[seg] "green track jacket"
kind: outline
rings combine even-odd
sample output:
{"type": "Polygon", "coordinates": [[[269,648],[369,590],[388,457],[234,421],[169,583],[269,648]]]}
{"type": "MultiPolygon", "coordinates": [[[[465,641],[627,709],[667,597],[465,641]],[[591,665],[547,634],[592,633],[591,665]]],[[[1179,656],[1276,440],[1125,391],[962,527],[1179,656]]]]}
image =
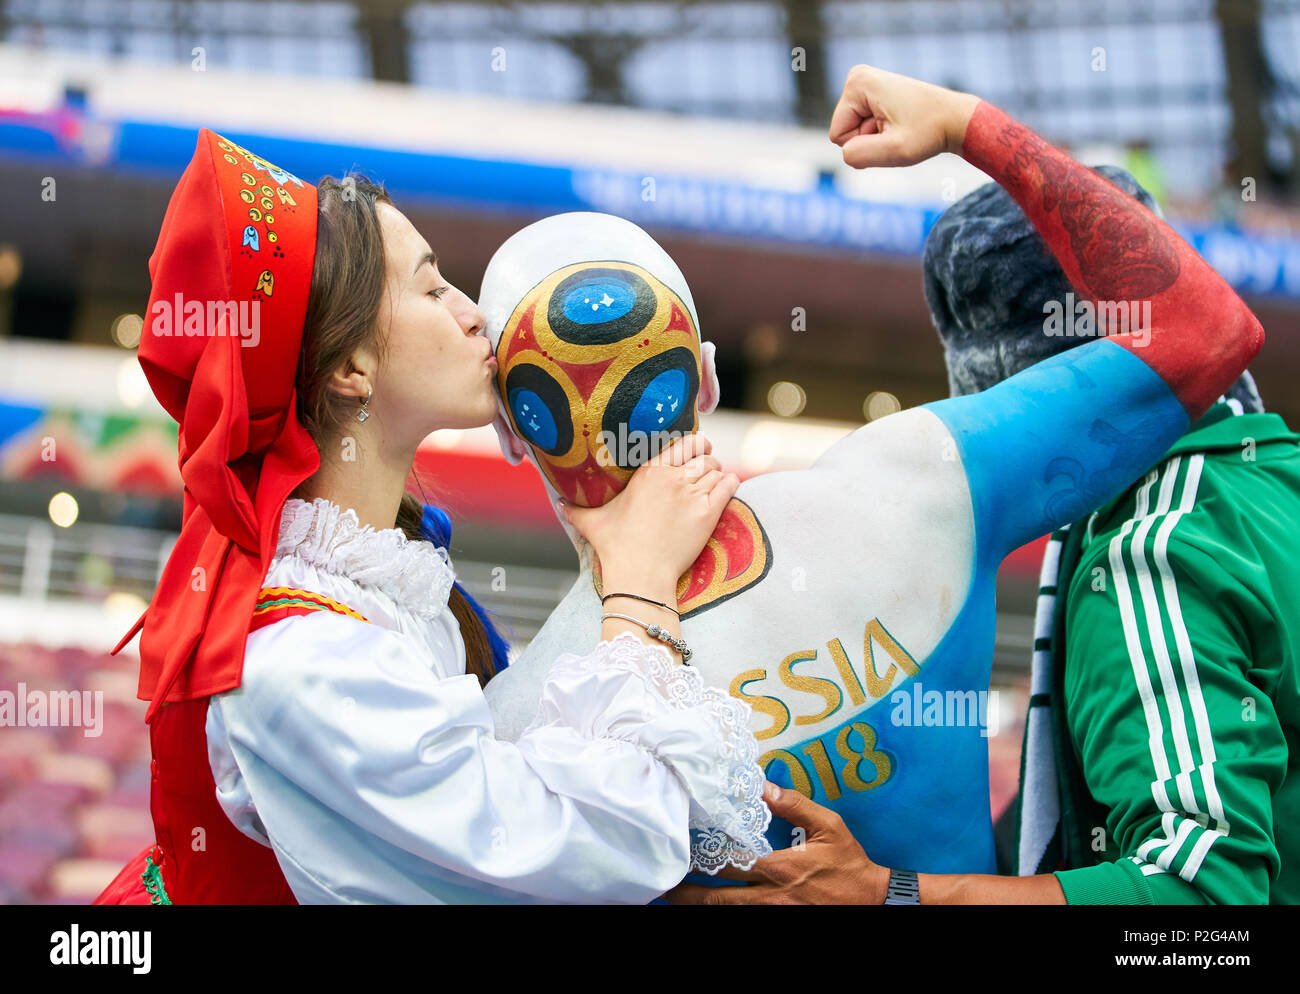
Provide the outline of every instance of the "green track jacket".
{"type": "Polygon", "coordinates": [[[1068,758],[1062,810],[1066,868],[1056,873],[1069,903],[1295,903],[1300,900],[1300,463],[1300,438],[1276,414],[1236,414],[1221,401],[1168,451],[1163,461],[1129,491],[1071,529],[1077,564],[1070,576],[1064,616],[1066,659],[1059,677],[1065,717],[1059,727],[1068,758]]]}

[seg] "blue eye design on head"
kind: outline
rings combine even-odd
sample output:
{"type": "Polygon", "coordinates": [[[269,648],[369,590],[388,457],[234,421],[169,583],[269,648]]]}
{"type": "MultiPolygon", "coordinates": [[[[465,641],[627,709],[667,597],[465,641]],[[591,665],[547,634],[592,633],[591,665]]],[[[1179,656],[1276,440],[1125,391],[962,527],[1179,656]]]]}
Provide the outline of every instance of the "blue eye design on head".
{"type": "MultiPolygon", "coordinates": [[[[636,432],[643,432],[658,444],[667,443],[666,437],[655,438],[661,433],[677,431],[689,432],[695,428],[695,403],[699,387],[695,355],[686,347],[676,347],[650,357],[629,371],[616,386],[605,408],[602,419],[602,430],[615,438],[630,437],[636,432]]],[[[619,463],[625,469],[634,469],[636,465],[619,463]]],[[[630,448],[628,454],[634,454],[638,449],[630,448]]],[[[647,448],[647,459],[654,453],[647,448]]]]}
{"type": "Polygon", "coordinates": [[[511,393],[511,406],[516,422],[532,442],[542,448],[548,450],[553,448],[557,439],[557,429],[553,415],[534,391],[527,389],[518,389],[511,393]]]}
{"type": "Polygon", "coordinates": [[[585,325],[602,323],[624,317],[636,303],[635,291],[624,281],[594,277],[586,279],[568,291],[562,302],[564,316],[575,323],[585,325]]]}
{"type": "Polygon", "coordinates": [[[567,453],[573,444],[574,431],[568,398],[563,389],[548,372],[535,365],[526,363],[514,367],[507,376],[505,395],[508,408],[519,433],[529,442],[548,454],[560,456],[567,453]]]}
{"type": "Polygon", "coordinates": [[[657,301],[654,291],[644,279],[631,271],[601,267],[592,267],[575,273],[561,281],[551,293],[547,308],[547,321],[552,332],[563,341],[578,345],[610,344],[622,341],[643,331],[656,313],[657,301]]]}
{"type": "Polygon", "coordinates": [[[684,369],[668,369],[657,374],[645,388],[632,410],[627,422],[629,431],[641,431],[649,433],[668,429],[677,419],[685,402],[690,383],[684,369]]]}

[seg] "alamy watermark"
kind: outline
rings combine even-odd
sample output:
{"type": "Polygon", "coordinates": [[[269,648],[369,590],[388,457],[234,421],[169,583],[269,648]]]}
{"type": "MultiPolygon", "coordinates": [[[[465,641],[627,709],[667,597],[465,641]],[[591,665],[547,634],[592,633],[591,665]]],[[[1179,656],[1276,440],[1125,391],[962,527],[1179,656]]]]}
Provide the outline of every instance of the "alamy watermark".
{"type": "Polygon", "coordinates": [[[50,964],[55,965],[83,966],[88,965],[111,965],[130,966],[134,974],[148,974],[151,969],[151,932],[146,930],[83,930],[74,922],[67,931],[59,930],[51,933],[50,964]]]}
{"type": "Polygon", "coordinates": [[[19,682],[15,691],[0,690],[0,727],[82,727],[84,737],[98,737],[102,734],[103,704],[103,691],[30,690],[25,682],[19,682]]]}
{"type": "MultiPolygon", "coordinates": [[[[149,333],[164,337],[200,337],[210,335],[216,337],[239,337],[243,347],[256,346],[260,340],[260,300],[186,300],[178,291],[172,300],[158,299],[150,307],[149,333]]],[[[273,275],[265,271],[258,286],[267,293],[271,292],[270,281],[273,275]]]]}
{"type": "Polygon", "coordinates": [[[1000,727],[998,691],[994,690],[924,690],[922,682],[916,681],[894,691],[890,697],[891,709],[890,720],[895,727],[979,727],[981,737],[996,736],[1000,727]]]}
{"type": "Polygon", "coordinates": [[[595,453],[597,463],[602,466],[634,467],[642,465],[672,445],[676,440],[692,433],[671,430],[648,432],[641,430],[628,431],[626,424],[620,424],[617,432],[605,430],[599,433],[600,444],[595,453]]]}
{"type": "Polygon", "coordinates": [[[1102,337],[1114,334],[1131,334],[1134,347],[1144,347],[1149,343],[1151,332],[1151,300],[1133,301],[1094,301],[1084,298],[1077,300],[1072,292],[1067,292],[1064,302],[1054,299],[1046,301],[1043,306],[1044,317],[1043,328],[1044,334],[1049,337],[1102,337]]]}

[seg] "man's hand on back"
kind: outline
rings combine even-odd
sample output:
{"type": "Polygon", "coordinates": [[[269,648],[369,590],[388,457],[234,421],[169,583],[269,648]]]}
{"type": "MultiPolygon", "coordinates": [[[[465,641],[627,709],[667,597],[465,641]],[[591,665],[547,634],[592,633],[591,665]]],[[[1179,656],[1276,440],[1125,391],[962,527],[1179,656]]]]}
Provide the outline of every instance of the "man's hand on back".
{"type": "Polygon", "coordinates": [[[747,886],[711,886],[680,884],[664,896],[675,904],[883,904],[889,872],[873,863],[849,831],[839,815],[792,790],[782,790],[770,782],[764,792],[771,813],[806,831],[804,841],[758,861],[750,871],[723,870],[719,876],[746,882],[747,886]]]}

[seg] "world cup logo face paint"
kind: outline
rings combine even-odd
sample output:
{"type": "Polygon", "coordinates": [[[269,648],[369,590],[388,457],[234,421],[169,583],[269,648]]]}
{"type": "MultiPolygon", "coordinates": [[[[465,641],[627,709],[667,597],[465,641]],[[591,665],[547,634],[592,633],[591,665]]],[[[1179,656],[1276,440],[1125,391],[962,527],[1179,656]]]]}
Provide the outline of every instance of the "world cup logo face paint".
{"type": "Polygon", "coordinates": [[[622,489],[634,470],[677,436],[697,430],[696,400],[701,376],[699,338],[686,306],[673,291],[641,267],[624,262],[606,261],[575,264],[553,272],[525,296],[507,321],[497,346],[498,384],[514,431],[530,445],[537,463],[559,493],[576,504],[594,506],[605,503],[622,489]]]}

